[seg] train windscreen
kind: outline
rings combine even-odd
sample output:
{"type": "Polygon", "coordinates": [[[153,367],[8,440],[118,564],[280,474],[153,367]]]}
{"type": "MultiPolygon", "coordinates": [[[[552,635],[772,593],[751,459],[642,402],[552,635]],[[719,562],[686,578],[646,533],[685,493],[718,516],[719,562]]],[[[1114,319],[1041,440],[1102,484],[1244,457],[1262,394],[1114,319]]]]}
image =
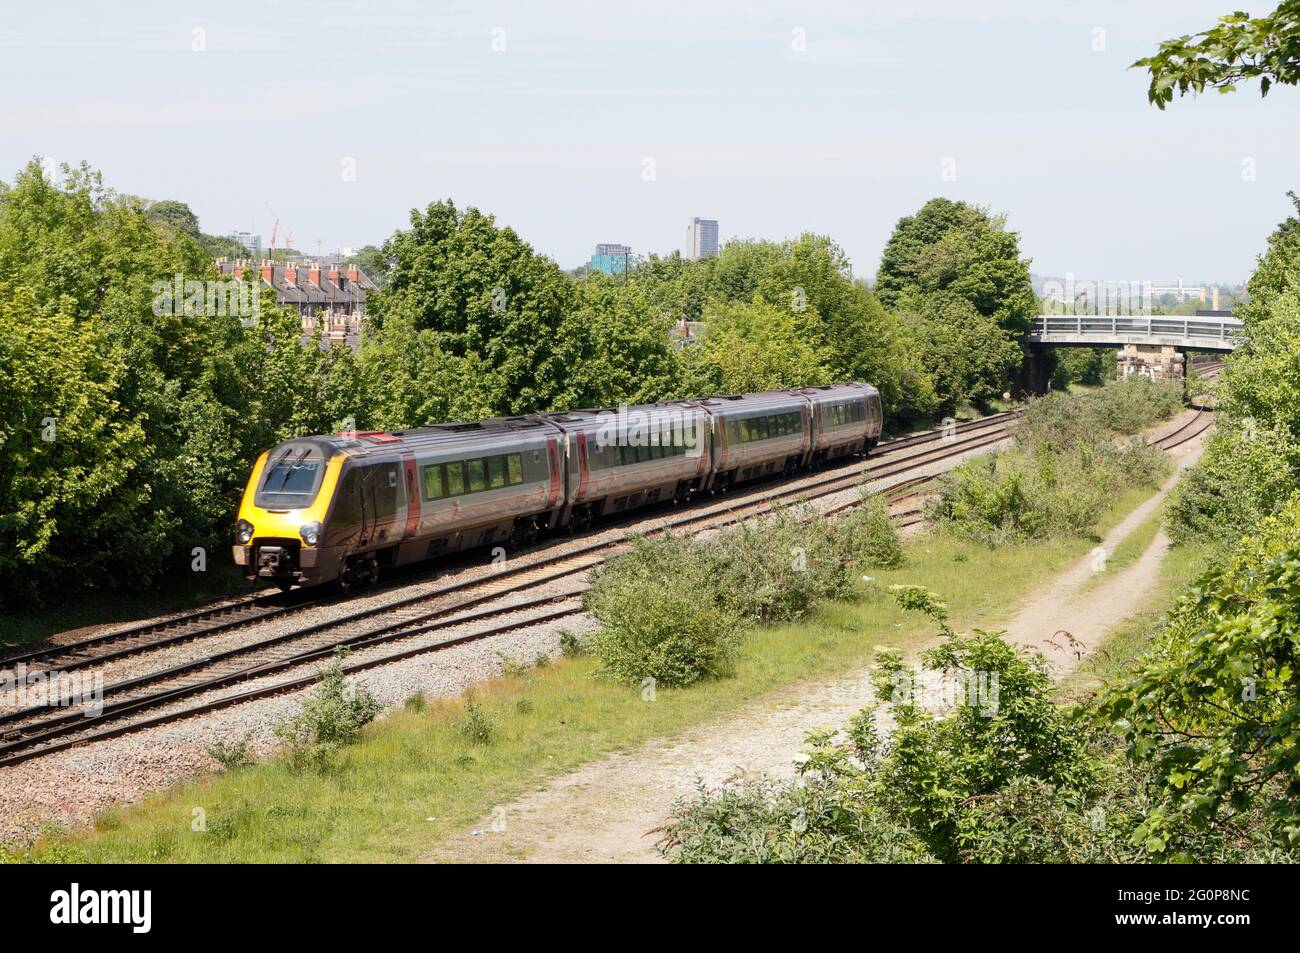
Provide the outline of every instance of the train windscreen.
{"type": "Polygon", "coordinates": [[[290,445],[275,450],[268,461],[260,484],[255,495],[255,505],[262,508],[276,510],[299,509],[311,505],[320,489],[326,462],[320,450],[313,446],[298,446],[290,445]]]}

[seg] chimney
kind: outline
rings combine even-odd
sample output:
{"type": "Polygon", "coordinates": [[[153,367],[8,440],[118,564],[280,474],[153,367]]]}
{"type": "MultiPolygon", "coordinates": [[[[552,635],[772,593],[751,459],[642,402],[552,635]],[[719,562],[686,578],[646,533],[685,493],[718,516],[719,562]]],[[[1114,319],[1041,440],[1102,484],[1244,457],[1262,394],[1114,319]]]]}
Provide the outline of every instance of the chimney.
{"type": "Polygon", "coordinates": [[[346,276],[348,280],[353,283],[360,283],[360,275],[358,266],[354,264],[351,264],[346,267],[346,276]]]}
{"type": "Polygon", "coordinates": [[[297,265],[292,263],[287,263],[284,268],[284,276],[287,283],[296,286],[297,282],[297,265]]]}
{"type": "Polygon", "coordinates": [[[239,280],[242,280],[245,268],[245,263],[242,259],[238,259],[234,262],[233,271],[234,276],[239,280]]]}
{"type": "Polygon", "coordinates": [[[309,282],[318,286],[321,282],[320,262],[313,262],[309,264],[308,273],[308,278],[309,282]]]}
{"type": "Polygon", "coordinates": [[[269,284],[273,284],[274,263],[270,260],[263,260],[261,266],[261,278],[269,284]]]}
{"type": "Polygon", "coordinates": [[[331,264],[329,269],[328,276],[330,281],[337,286],[340,286],[338,264],[331,264]]]}

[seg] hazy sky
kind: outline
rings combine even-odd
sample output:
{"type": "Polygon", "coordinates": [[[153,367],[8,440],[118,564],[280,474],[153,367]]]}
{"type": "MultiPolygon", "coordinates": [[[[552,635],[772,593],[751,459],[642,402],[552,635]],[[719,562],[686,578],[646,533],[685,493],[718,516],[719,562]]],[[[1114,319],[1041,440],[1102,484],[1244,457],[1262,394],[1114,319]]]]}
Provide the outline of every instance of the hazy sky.
{"type": "MultiPolygon", "coordinates": [[[[586,260],[596,242],[627,242],[639,253],[681,247],[691,215],[718,218],[723,237],[781,238],[809,230],[829,234],[845,248],[858,274],[872,274],[894,222],[939,194],[1004,210],[1039,274],[1173,282],[1244,280],[1273,226],[1288,214],[1287,189],[1300,189],[1300,88],[1279,88],[1262,103],[1255,89],[1177,101],[1164,114],[1145,103],[1146,74],[1126,67],[1162,39],[1205,28],[1244,0],[1164,0],[1138,3],[1047,0],[805,2],[350,2],[57,2],[6,3],[0,29],[0,174],[7,179],[33,155],[92,163],[118,191],[189,202],[207,232],[271,228],[270,203],[305,252],[378,242],[406,223],[410,209],[443,197],[490,212],[566,268],[586,260]]],[[[1245,7],[1258,15],[1277,5],[1256,0],[1245,7]]]]}

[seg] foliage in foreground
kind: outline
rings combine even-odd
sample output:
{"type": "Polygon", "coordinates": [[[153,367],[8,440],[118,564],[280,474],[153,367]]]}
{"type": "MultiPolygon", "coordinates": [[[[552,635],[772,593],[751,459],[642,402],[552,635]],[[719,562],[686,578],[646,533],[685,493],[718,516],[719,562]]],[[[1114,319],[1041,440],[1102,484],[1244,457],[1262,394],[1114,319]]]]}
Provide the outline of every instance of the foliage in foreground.
{"type": "Polygon", "coordinates": [[[1154,55],[1136,61],[1134,67],[1147,67],[1151,77],[1147,99],[1162,110],[1173,100],[1175,89],[1181,97],[1189,93],[1200,94],[1208,87],[1226,93],[1234,91],[1238,83],[1259,78],[1261,96],[1266,96],[1273,84],[1294,85],[1300,81],[1300,0],[1283,0],[1272,13],[1254,19],[1246,12],[1237,11],[1222,17],[1216,25],[1193,36],[1183,36],[1162,42],[1154,55]]]}
{"type": "Polygon", "coordinates": [[[1166,800],[1142,822],[1140,830],[1153,853],[1182,857],[1189,853],[1179,840],[1183,832],[1215,830],[1262,809],[1267,835],[1286,847],[1300,847],[1300,685],[1298,678],[1300,635],[1300,496],[1295,496],[1279,514],[1264,521],[1257,534],[1247,537],[1226,564],[1207,573],[1178,603],[1155,649],[1142,663],[1131,682],[1107,695],[1102,710],[1119,728],[1133,760],[1144,767],[1166,800]]]}
{"type": "MultiPolygon", "coordinates": [[[[872,706],[854,717],[842,742],[831,731],[811,732],[796,782],[749,781],[679,801],[659,847],[671,861],[685,863],[965,862],[970,863],[1123,863],[1172,859],[1153,845],[1144,820],[1162,810],[1163,793],[1152,789],[1142,765],[1128,761],[1085,711],[1065,712],[1055,704],[1043,660],[1012,648],[995,633],[955,634],[947,625],[945,608],[919,587],[893,587],[899,602],[935,617],[947,638],[941,645],[922,654],[922,673],[906,668],[895,654],[882,653],[874,680],[877,703],[888,703],[893,726],[872,706]],[[935,694],[956,700],[948,712],[933,714],[919,692],[942,685],[935,677],[947,677],[949,688],[935,694]]],[[[1219,828],[1182,829],[1179,843],[1186,854],[1207,862],[1293,861],[1294,853],[1262,833],[1258,812],[1244,814],[1219,828]]]]}
{"type": "Polygon", "coordinates": [[[932,521],[956,533],[989,546],[1064,536],[1087,536],[1116,494],[1132,487],[1157,486],[1169,468],[1163,454],[1135,432],[1171,415],[1182,405],[1176,388],[1134,378],[1085,395],[1052,394],[1030,403],[1015,430],[1015,448],[962,464],[939,478],[939,496],[926,507],[932,521]]]}
{"type": "Polygon", "coordinates": [[[284,744],[291,763],[295,768],[322,768],[328,765],[337,749],[356,741],[363,727],[373,721],[383,707],[367,688],[350,683],[342,665],[347,654],[340,651],[334,660],[321,670],[320,681],[314,693],[303,702],[301,712],[294,718],[275,725],[275,734],[284,744]]]}
{"type": "Polygon", "coordinates": [[[902,561],[902,548],[884,502],[865,494],[860,505],[841,519],[804,518],[786,509],[760,521],[747,522],[707,540],[681,538],[670,534],[639,540],[632,550],[597,569],[585,602],[605,627],[592,638],[591,648],[606,676],[632,684],[648,678],[663,686],[679,686],[729,673],[740,647],[744,625],[785,622],[802,617],[819,601],[845,596],[851,587],[851,566],[893,567],[902,561]]]}

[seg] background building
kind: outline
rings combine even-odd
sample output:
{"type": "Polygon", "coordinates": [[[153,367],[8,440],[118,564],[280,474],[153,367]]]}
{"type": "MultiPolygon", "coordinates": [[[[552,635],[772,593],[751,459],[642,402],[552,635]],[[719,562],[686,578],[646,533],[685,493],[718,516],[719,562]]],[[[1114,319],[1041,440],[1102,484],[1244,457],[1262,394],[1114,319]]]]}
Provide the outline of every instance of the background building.
{"type": "Polygon", "coordinates": [[[602,243],[596,245],[596,249],[589,262],[589,267],[612,275],[621,273],[630,268],[632,252],[630,246],[613,243],[602,243]]]}
{"type": "Polygon", "coordinates": [[[695,216],[688,227],[688,237],[686,249],[686,256],[692,260],[715,257],[719,254],[718,224],[717,220],[703,219],[695,216]]]}
{"type": "Polygon", "coordinates": [[[250,232],[237,231],[233,231],[228,236],[231,240],[240,244],[251,252],[256,253],[260,252],[262,248],[262,240],[261,235],[250,232]]]}
{"type": "Polygon", "coordinates": [[[304,334],[314,334],[318,326],[324,328],[327,338],[333,343],[347,343],[355,347],[359,337],[361,320],[365,312],[367,293],[378,289],[376,284],[355,265],[324,264],[320,262],[281,264],[263,260],[259,264],[249,260],[218,258],[217,264],[219,271],[243,279],[246,273],[259,270],[263,287],[274,292],[277,306],[292,306],[300,317],[304,334]]]}

